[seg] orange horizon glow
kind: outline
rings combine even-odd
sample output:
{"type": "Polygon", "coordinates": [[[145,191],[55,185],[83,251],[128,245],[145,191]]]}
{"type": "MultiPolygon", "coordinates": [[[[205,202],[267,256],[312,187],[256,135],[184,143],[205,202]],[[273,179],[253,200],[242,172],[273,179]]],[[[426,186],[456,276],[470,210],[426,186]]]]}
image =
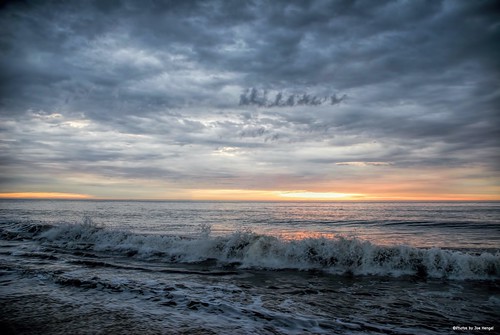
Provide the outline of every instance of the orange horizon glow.
{"type": "Polygon", "coordinates": [[[283,191],[250,190],[212,189],[201,189],[197,190],[191,190],[191,200],[248,201],[351,201],[500,201],[499,195],[453,194],[427,194],[417,193],[413,194],[403,193],[385,193],[375,194],[332,192],[316,192],[303,190],[283,191]]]}
{"type": "Polygon", "coordinates": [[[94,199],[91,195],[71,193],[47,192],[15,192],[13,193],[0,193],[0,199],[94,199]]]}
{"type": "Polygon", "coordinates": [[[308,200],[306,199],[317,200],[351,200],[362,199],[366,198],[366,195],[362,194],[345,193],[331,192],[320,192],[298,191],[289,191],[285,192],[279,192],[278,195],[279,197],[308,200]]]}
{"type": "Polygon", "coordinates": [[[251,190],[237,189],[198,189],[190,191],[188,196],[174,197],[157,197],[153,198],[143,197],[128,198],[124,197],[113,197],[109,196],[105,197],[86,194],[53,192],[22,192],[0,193],[0,199],[45,199],[49,200],[53,199],[82,200],[123,200],[180,201],[270,201],[295,202],[294,201],[308,202],[320,201],[318,202],[353,201],[500,201],[500,197],[495,195],[446,194],[395,194],[391,193],[373,194],[330,192],[316,192],[303,190],[285,191],[251,190]]]}

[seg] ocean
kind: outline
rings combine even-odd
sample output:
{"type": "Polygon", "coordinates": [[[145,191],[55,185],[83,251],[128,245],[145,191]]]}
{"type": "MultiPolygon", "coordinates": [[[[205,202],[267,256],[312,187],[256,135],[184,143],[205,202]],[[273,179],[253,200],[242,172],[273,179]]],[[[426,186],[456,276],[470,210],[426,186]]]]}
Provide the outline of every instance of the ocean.
{"type": "Polygon", "coordinates": [[[500,332],[500,202],[338,202],[334,203],[290,202],[183,202],[134,201],[0,200],[0,327],[2,334],[451,334],[491,334],[500,332]]]}

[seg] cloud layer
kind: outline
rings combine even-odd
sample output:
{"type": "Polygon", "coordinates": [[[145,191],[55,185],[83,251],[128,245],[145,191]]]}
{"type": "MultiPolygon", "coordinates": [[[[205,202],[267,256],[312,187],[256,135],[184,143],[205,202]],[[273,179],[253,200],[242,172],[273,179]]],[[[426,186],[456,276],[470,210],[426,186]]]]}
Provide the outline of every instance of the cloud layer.
{"type": "Polygon", "coordinates": [[[431,194],[499,196],[500,70],[500,13],[494,1],[300,1],[151,1],[129,1],[9,2],[0,7],[0,141],[1,148],[0,185],[3,192],[56,192],[83,193],[101,197],[188,198],[190,189],[291,190],[380,194],[431,194]]]}

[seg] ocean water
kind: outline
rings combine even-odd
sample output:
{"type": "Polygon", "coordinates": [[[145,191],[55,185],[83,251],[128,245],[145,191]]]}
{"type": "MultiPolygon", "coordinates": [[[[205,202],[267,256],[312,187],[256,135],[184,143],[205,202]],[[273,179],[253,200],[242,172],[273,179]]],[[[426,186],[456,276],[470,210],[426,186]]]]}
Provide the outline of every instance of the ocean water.
{"type": "Polygon", "coordinates": [[[499,333],[500,327],[500,202],[414,203],[285,203],[185,202],[1,200],[0,205],[0,326],[3,334],[458,334],[499,333]]]}

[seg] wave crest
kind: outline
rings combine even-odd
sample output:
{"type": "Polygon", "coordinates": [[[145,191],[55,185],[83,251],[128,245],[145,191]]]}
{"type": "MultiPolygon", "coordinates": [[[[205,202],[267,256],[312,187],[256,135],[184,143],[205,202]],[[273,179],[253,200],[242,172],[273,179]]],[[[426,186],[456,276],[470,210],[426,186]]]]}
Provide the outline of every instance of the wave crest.
{"type": "Polygon", "coordinates": [[[391,246],[380,246],[359,239],[342,237],[329,238],[323,237],[298,240],[285,240],[277,237],[257,234],[250,231],[237,231],[225,236],[211,237],[209,228],[203,226],[198,236],[189,238],[175,235],[150,235],[107,229],[87,221],[82,224],[69,224],[57,226],[39,234],[39,238],[46,243],[65,248],[112,252],[130,256],[168,262],[186,263],[203,262],[209,260],[215,260],[219,266],[236,266],[240,268],[250,268],[274,270],[290,269],[305,270],[318,270],[335,274],[397,276],[409,275],[422,277],[443,278],[460,280],[473,279],[498,279],[500,275],[500,253],[485,252],[478,254],[436,248],[420,249],[405,245],[391,246]]]}

